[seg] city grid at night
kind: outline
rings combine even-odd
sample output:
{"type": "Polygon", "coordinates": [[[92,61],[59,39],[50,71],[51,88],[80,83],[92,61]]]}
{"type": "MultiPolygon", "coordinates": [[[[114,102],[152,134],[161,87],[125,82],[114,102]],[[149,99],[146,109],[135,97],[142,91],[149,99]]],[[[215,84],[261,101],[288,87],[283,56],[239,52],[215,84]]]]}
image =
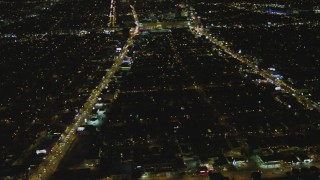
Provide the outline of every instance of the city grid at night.
{"type": "Polygon", "coordinates": [[[0,179],[12,180],[158,180],[320,180],[320,0],[93,0],[1,0],[0,6],[0,179]]]}

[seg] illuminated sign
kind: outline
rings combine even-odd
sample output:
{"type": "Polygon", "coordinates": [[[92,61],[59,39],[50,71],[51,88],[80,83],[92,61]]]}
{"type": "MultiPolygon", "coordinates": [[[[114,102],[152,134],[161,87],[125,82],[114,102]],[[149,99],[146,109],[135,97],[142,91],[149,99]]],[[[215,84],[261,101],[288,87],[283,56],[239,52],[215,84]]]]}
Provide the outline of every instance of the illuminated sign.
{"type": "Polygon", "coordinates": [[[77,131],[80,132],[86,130],[84,129],[86,128],[81,126],[77,128],[77,131]]]}
{"type": "Polygon", "coordinates": [[[48,152],[44,149],[40,150],[36,150],[36,154],[38,155],[39,154],[46,154],[48,152]]]}
{"type": "Polygon", "coordinates": [[[116,52],[120,52],[122,48],[116,48],[116,52]]]}

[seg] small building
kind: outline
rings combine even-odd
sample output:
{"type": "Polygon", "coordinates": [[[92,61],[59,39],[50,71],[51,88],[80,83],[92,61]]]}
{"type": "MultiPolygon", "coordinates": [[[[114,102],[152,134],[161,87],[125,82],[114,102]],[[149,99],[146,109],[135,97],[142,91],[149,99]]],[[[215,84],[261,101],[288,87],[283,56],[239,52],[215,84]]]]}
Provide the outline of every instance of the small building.
{"type": "Polygon", "coordinates": [[[282,159],[279,155],[275,154],[271,155],[265,156],[257,156],[257,160],[259,161],[258,164],[259,164],[261,168],[279,168],[281,167],[281,163],[282,159]]]}

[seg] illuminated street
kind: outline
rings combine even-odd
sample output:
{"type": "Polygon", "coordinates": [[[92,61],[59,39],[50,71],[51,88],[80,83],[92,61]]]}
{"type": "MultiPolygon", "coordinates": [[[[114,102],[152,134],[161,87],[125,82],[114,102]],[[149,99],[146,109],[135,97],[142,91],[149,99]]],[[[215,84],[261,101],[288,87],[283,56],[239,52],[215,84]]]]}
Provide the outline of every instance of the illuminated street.
{"type": "Polygon", "coordinates": [[[0,16],[0,131],[0,179],[62,180],[85,179],[120,179],[159,180],[163,179],[210,180],[277,180],[318,180],[320,176],[320,131],[320,31],[320,7],[317,1],[300,0],[296,1],[282,0],[271,1],[203,0],[71,0],[46,1],[1,0],[0,5],[2,10],[0,16]]]}
{"type": "MultiPolygon", "coordinates": [[[[263,69],[261,69],[257,66],[253,64],[250,60],[239,54],[234,52],[218,40],[215,37],[208,33],[203,29],[198,27],[190,26],[191,30],[195,30],[198,33],[202,35],[207,37],[212,43],[220,47],[224,51],[234,58],[245,64],[250,68],[257,74],[263,77],[268,80],[270,80],[273,85],[274,83],[277,87],[281,87],[284,93],[288,93],[295,97],[299,103],[300,103],[308,109],[316,109],[319,113],[320,111],[320,107],[318,104],[307,97],[303,96],[295,89],[279,79],[273,77],[271,73],[263,69]]],[[[200,22],[201,20],[196,18],[195,22],[200,22]]]]}
{"type": "Polygon", "coordinates": [[[127,51],[129,47],[133,45],[134,39],[133,41],[134,33],[132,35],[127,41],[127,42],[120,52],[119,56],[114,59],[113,65],[103,78],[100,84],[95,87],[97,88],[93,90],[90,96],[87,101],[80,110],[74,119],[73,124],[67,127],[65,131],[61,136],[59,140],[53,147],[51,151],[48,155],[46,159],[42,162],[34,172],[31,172],[30,179],[49,179],[57,169],[60,162],[68,151],[72,146],[77,137],[76,131],[79,126],[84,124],[84,119],[88,118],[92,109],[97,101],[100,94],[103,89],[108,86],[111,79],[118,70],[123,61],[126,57],[127,51]]]}

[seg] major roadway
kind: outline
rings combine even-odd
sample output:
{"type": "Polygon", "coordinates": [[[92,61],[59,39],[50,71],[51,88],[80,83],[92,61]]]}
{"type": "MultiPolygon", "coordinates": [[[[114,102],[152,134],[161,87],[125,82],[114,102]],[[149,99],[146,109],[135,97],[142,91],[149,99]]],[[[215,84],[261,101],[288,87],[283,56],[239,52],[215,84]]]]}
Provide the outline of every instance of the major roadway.
{"type": "Polygon", "coordinates": [[[115,7],[116,3],[116,0],[111,0],[110,8],[109,21],[108,26],[111,27],[115,27],[116,19],[116,14],[115,16],[116,10],[116,5],[115,7]]]}
{"type": "Polygon", "coordinates": [[[40,179],[49,179],[55,173],[58,168],[60,162],[71,148],[73,144],[76,139],[76,130],[80,125],[84,124],[84,119],[88,118],[103,89],[111,82],[111,79],[118,70],[123,61],[126,57],[129,47],[133,45],[135,33],[131,33],[131,34],[126,43],[117,57],[115,57],[114,62],[112,66],[108,72],[103,77],[101,81],[92,92],[85,104],[81,108],[74,118],[74,119],[71,125],[69,125],[61,135],[60,139],[56,142],[50,152],[48,153],[46,158],[40,163],[38,167],[30,172],[29,179],[33,180],[40,179]]]}
{"type": "Polygon", "coordinates": [[[315,102],[307,97],[300,94],[298,90],[283,81],[272,76],[271,72],[268,71],[260,68],[247,58],[240,54],[235,52],[232,50],[222,42],[220,41],[215,37],[207,32],[202,28],[200,28],[200,19],[193,15],[191,11],[191,16],[196,18],[193,19],[193,23],[189,26],[192,31],[195,31],[201,35],[206,36],[207,39],[212,43],[219,47],[225,52],[234,58],[251,68],[254,73],[259,75],[273,83],[276,86],[281,87],[282,91],[286,93],[290,94],[296,98],[296,100],[306,108],[310,110],[316,109],[319,113],[320,111],[320,106],[315,102]],[[192,24],[197,24],[195,25],[192,24]]]}

